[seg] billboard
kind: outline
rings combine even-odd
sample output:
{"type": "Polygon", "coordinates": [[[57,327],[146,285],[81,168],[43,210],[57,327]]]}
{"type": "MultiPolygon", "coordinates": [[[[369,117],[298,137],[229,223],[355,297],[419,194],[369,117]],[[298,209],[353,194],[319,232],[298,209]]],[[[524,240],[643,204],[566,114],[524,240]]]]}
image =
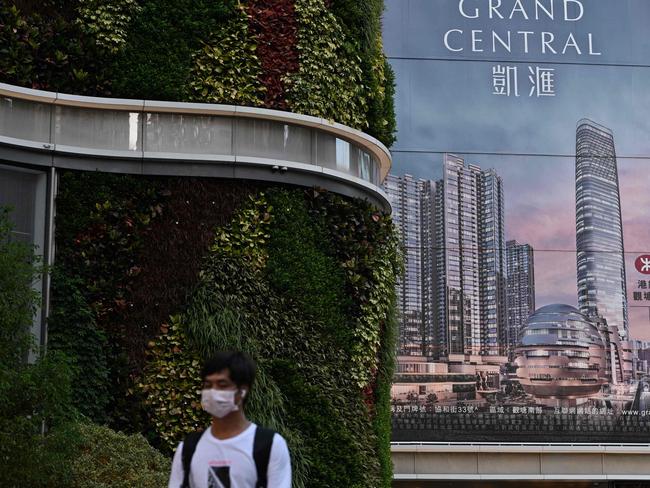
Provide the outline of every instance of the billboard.
{"type": "Polygon", "coordinates": [[[398,286],[399,341],[397,370],[392,389],[393,435],[394,441],[650,442],[650,89],[650,39],[645,33],[650,17],[650,2],[639,0],[388,0],[384,20],[385,49],[396,75],[397,140],[393,151],[393,168],[385,183],[404,248],[406,271],[398,286]]]}

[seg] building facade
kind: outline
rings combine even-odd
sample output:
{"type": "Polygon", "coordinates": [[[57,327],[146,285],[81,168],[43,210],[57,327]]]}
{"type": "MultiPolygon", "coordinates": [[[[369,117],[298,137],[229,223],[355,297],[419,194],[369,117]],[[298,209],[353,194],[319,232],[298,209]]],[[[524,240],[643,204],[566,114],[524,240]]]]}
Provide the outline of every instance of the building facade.
{"type": "Polygon", "coordinates": [[[437,348],[435,340],[435,279],[436,275],[435,262],[435,195],[436,187],[435,182],[428,180],[421,182],[420,197],[421,245],[421,275],[420,280],[422,288],[422,315],[424,336],[423,343],[423,355],[427,357],[433,357],[437,348]]]}
{"type": "Polygon", "coordinates": [[[398,354],[402,356],[418,356],[430,354],[430,350],[433,346],[433,302],[431,298],[433,293],[433,262],[432,258],[433,220],[433,211],[435,186],[433,182],[414,178],[410,175],[397,176],[388,175],[384,183],[384,189],[393,208],[392,218],[399,234],[404,254],[404,274],[399,280],[397,286],[398,315],[399,327],[398,354]]]}
{"type": "Polygon", "coordinates": [[[506,242],[507,280],[507,315],[506,344],[509,355],[513,352],[517,345],[520,333],[526,325],[528,316],[534,312],[535,306],[534,250],[529,244],[520,244],[514,239],[506,242]]]}
{"type": "Polygon", "coordinates": [[[506,327],[504,199],[502,181],[494,170],[483,170],[477,165],[465,165],[464,159],[447,153],[443,162],[443,176],[436,184],[435,234],[436,244],[436,342],[441,347],[440,356],[446,357],[457,354],[476,355],[501,355],[500,343],[506,327]]]}
{"type": "Polygon", "coordinates": [[[576,199],[576,238],[577,260],[578,302],[580,311],[588,316],[601,316],[607,321],[608,327],[617,327],[622,339],[628,338],[628,313],[623,235],[617,163],[614,138],[611,130],[590,120],[584,119],[578,122],[576,137],[576,167],[575,171],[576,199]]]}
{"type": "Polygon", "coordinates": [[[492,356],[503,354],[507,336],[506,283],[506,260],[504,204],[504,198],[502,181],[494,169],[481,171],[478,199],[479,229],[480,235],[479,247],[480,293],[481,322],[482,326],[481,337],[481,354],[492,356]]]}
{"type": "Polygon", "coordinates": [[[549,406],[574,406],[577,399],[591,397],[599,393],[602,387],[608,383],[607,364],[608,349],[598,326],[589,318],[570,305],[560,304],[551,304],[543,307],[533,313],[527,320],[527,325],[522,332],[522,337],[516,360],[518,380],[527,393],[542,401],[548,400],[549,406]]]}

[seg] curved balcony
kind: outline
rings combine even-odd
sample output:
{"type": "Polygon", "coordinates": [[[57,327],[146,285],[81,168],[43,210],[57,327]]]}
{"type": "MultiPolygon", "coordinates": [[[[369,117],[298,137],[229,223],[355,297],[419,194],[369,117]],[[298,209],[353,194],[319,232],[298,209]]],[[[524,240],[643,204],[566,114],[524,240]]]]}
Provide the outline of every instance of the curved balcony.
{"type": "Polygon", "coordinates": [[[151,175],[205,176],[259,180],[307,186],[318,186],[345,195],[367,199],[380,208],[390,211],[390,204],[380,186],[391,166],[391,154],[380,142],[360,131],[320,118],[273,110],[225,105],[88,97],[27,89],[0,83],[0,159],[6,162],[60,168],[151,175]]]}

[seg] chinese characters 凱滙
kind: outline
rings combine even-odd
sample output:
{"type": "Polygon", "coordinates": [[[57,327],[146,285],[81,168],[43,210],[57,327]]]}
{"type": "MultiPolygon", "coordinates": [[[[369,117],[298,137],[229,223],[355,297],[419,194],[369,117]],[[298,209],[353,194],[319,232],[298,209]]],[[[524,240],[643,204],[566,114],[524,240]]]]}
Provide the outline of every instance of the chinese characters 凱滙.
{"type": "MultiPolygon", "coordinates": [[[[520,97],[519,86],[519,66],[507,66],[499,64],[492,67],[492,76],[493,94],[495,95],[520,97]]],[[[551,97],[555,96],[555,69],[551,68],[535,66],[529,66],[527,79],[529,88],[528,97],[551,97]]]]}

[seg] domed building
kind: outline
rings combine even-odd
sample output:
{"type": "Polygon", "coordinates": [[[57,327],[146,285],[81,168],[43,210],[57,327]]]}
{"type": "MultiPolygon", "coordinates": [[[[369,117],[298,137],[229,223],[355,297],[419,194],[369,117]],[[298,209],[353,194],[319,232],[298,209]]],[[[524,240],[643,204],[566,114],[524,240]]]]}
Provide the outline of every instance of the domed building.
{"type": "Polygon", "coordinates": [[[553,304],[538,309],[530,316],[526,327],[522,330],[516,354],[517,376],[524,390],[537,398],[553,400],[571,400],[591,396],[598,393],[603,385],[608,383],[606,350],[606,342],[595,323],[571,305],[553,304]]]}

